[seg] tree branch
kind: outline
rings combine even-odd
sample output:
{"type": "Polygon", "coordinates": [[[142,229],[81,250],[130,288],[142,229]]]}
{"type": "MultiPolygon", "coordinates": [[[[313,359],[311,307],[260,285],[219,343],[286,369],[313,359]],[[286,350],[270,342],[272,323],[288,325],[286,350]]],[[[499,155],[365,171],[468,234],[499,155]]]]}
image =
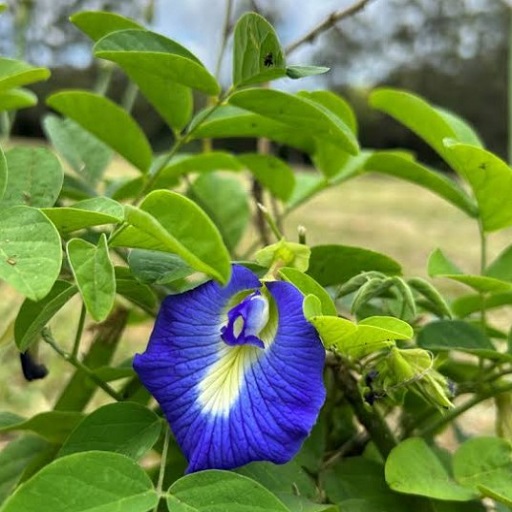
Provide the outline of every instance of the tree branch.
{"type": "Polygon", "coordinates": [[[322,21],[310,31],[295,41],[288,45],[285,49],[285,54],[288,55],[296,50],[305,43],[312,43],[319,35],[333,27],[337,23],[343,19],[352,15],[363,9],[371,0],[359,0],[348,7],[331,13],[322,21]]]}

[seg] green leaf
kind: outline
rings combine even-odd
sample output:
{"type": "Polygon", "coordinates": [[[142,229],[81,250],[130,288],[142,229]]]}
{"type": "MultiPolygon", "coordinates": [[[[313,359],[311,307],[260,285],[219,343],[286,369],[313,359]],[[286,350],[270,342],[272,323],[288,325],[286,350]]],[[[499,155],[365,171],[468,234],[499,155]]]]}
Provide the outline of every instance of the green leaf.
{"type": "Polygon", "coordinates": [[[220,87],[216,80],[193,54],[176,42],[153,32],[142,30],[123,30],[109,34],[97,42],[94,47],[94,53],[96,57],[101,58],[115,62],[122,68],[132,69],[136,68],[142,73],[152,75],[196,89],[210,95],[217,95],[220,91],[220,87]]]}
{"type": "MultiPolygon", "coordinates": [[[[315,146],[313,135],[301,130],[273,120],[267,117],[249,112],[231,105],[224,105],[219,107],[198,125],[194,129],[190,136],[194,138],[214,138],[265,137],[280,143],[297,148],[307,153],[313,153],[315,146]]],[[[202,111],[194,119],[203,119],[206,111],[202,111]]]]}
{"type": "Polygon", "coordinates": [[[50,291],[60,272],[62,257],[60,237],[56,229],[43,213],[36,209],[24,206],[17,206],[3,210],[0,219],[0,278],[6,281],[29,299],[37,301],[45,297],[50,291]]]}
{"type": "Polygon", "coordinates": [[[64,440],[83,418],[82,414],[77,412],[59,411],[52,411],[40,413],[28,419],[26,419],[10,413],[0,412],[0,432],[25,431],[30,431],[35,433],[51,442],[59,443],[64,440]]]}
{"type": "Polygon", "coordinates": [[[443,320],[432,322],[423,327],[419,333],[417,338],[417,342],[419,346],[429,350],[438,351],[459,351],[495,360],[499,360],[503,359],[512,360],[512,356],[498,352],[486,334],[479,328],[467,322],[459,320],[443,320]]]}
{"type": "Polygon", "coordinates": [[[180,154],[171,159],[167,165],[159,172],[154,184],[154,188],[165,188],[175,185],[179,177],[189,173],[217,171],[218,170],[228,170],[237,171],[243,168],[236,157],[229,153],[221,151],[213,151],[199,154],[180,154]]]}
{"type": "Polygon", "coordinates": [[[70,17],[70,21],[93,40],[96,41],[113,32],[130,29],[143,29],[144,27],[132,20],[115,13],[100,11],[85,11],[74,14],[70,17]]]}
{"type": "Polygon", "coordinates": [[[456,134],[456,139],[461,142],[480,147],[484,146],[479,136],[470,125],[455,113],[440,107],[435,107],[436,111],[452,129],[456,134]]]}
{"type": "Polygon", "coordinates": [[[290,197],[293,191],[295,184],[295,177],[292,168],[280,159],[272,155],[259,154],[253,153],[246,153],[238,156],[238,158],[250,171],[262,185],[269,190],[272,195],[283,201],[287,201],[290,197]]]}
{"type": "Polygon", "coordinates": [[[477,311],[481,311],[484,307],[486,311],[491,309],[500,307],[505,305],[512,304],[512,292],[503,292],[499,293],[489,294],[482,298],[481,294],[475,294],[467,295],[457,298],[452,304],[452,309],[457,316],[461,317],[465,317],[477,311]]]}
{"type": "Polygon", "coordinates": [[[307,295],[312,294],[320,300],[322,313],[324,315],[333,316],[337,316],[338,313],[333,300],[325,289],[310,276],[294,268],[285,267],[279,270],[280,276],[285,280],[291,283],[306,296],[307,295]]]}
{"type": "Polygon", "coordinates": [[[116,290],[115,285],[114,268],[109,256],[106,234],[102,234],[96,246],[82,239],[74,238],[67,243],[67,253],[70,266],[79,290],[88,312],[96,322],[101,322],[107,317],[113,308],[116,290]]]}
{"type": "Polygon", "coordinates": [[[194,272],[194,269],[189,266],[178,256],[167,252],[134,249],[130,251],[128,258],[128,263],[133,274],[141,283],[150,284],[164,285],[188,276],[194,272]]]}
{"type": "Polygon", "coordinates": [[[428,143],[448,164],[452,165],[454,159],[443,143],[445,138],[457,140],[459,131],[452,126],[446,116],[419,96],[396,89],[381,88],[372,92],[370,96],[370,105],[375,108],[386,113],[407,127],[428,143]]]}
{"type": "Polygon", "coordinates": [[[453,460],[454,474],[459,483],[470,488],[476,492],[480,492],[507,505],[512,508],[512,490],[510,483],[512,476],[512,446],[507,440],[494,437],[477,437],[464,442],[456,452],[453,460]]]}
{"type": "Polygon", "coordinates": [[[47,98],[47,104],[52,108],[75,121],[86,130],[95,136],[108,146],[116,151],[129,162],[144,173],[149,169],[152,158],[152,152],[148,140],[139,126],[129,113],[110,100],[98,94],[77,90],[72,90],[56,93],[47,98]]]}
{"type": "Polygon", "coordinates": [[[314,173],[308,173],[297,173],[295,176],[295,186],[291,196],[287,203],[287,210],[293,210],[324,189],[330,184],[323,177],[314,173]]]}
{"type": "Polygon", "coordinates": [[[423,439],[417,438],[409,438],[393,449],[387,459],[385,467],[385,475],[388,485],[393,489],[402,493],[419,495],[442,500],[457,501],[469,501],[478,497],[478,493],[460,485],[455,482],[439,459],[423,439]]]}
{"type": "Polygon", "coordinates": [[[343,283],[347,281],[352,277],[362,272],[369,271],[378,271],[388,275],[396,275],[401,273],[401,266],[396,261],[385,255],[369,250],[357,247],[338,245],[322,245],[313,247],[311,252],[310,265],[307,273],[317,281],[321,286],[328,286],[343,283]]]}
{"type": "Polygon", "coordinates": [[[428,272],[431,277],[444,277],[464,284],[480,292],[488,293],[506,292],[512,290],[512,282],[503,281],[492,277],[477,275],[468,275],[463,273],[452,261],[448,259],[440,249],[437,249],[431,253],[428,262],[428,272]]]}
{"type": "Polygon", "coordinates": [[[148,286],[139,282],[128,268],[115,266],[116,292],[129,300],[134,304],[138,306],[152,316],[156,316],[157,298],[153,290],[148,286]]]}
{"type": "Polygon", "coordinates": [[[271,24],[258,14],[252,12],[244,14],[237,22],[234,31],[233,86],[238,87],[251,84],[267,82],[282,77],[286,75],[286,68],[285,59],[276,33],[271,24]]]}
{"type": "Polygon", "coordinates": [[[5,446],[0,453],[0,505],[9,496],[26,468],[34,459],[49,446],[48,442],[36,436],[24,436],[11,441],[5,446]]]}
{"type": "Polygon", "coordinates": [[[13,495],[5,502],[2,512],[81,512],[89,511],[108,512],[148,512],[158,503],[158,497],[149,478],[142,468],[133,460],[120,454],[101,452],[87,452],[75,454],[55,460],[17,489],[13,495]]]}
{"type": "Polygon", "coordinates": [[[37,105],[37,96],[32,92],[26,89],[19,88],[17,89],[12,89],[5,91],[0,91],[0,111],[15,110],[31,107],[37,105]]]}
{"type": "Polygon", "coordinates": [[[445,145],[453,161],[452,167],[469,182],[478,204],[480,217],[485,231],[494,231],[512,225],[512,205],[509,200],[512,193],[512,170],[507,164],[492,153],[481,148],[472,145],[450,142],[445,145]]]}
{"type": "Polygon", "coordinates": [[[49,79],[50,72],[47,68],[35,67],[25,62],[18,60],[2,57],[0,57],[0,90],[12,89],[13,88],[49,79]]]}
{"type": "Polygon", "coordinates": [[[77,291],[76,287],[65,281],[56,281],[51,290],[42,300],[35,302],[29,299],[24,301],[17,315],[14,326],[14,334],[15,342],[20,352],[26,351],[32,343],[38,339],[42,330],[53,317],[74,295],[77,291]]]}
{"type": "Polygon", "coordinates": [[[185,476],[173,484],[169,489],[167,497],[167,504],[170,512],[212,512],[216,511],[229,512],[240,512],[244,511],[251,512],[290,512],[287,508],[271,493],[260,484],[246,477],[231,472],[215,470],[208,470],[185,476]]]}
{"type": "Polygon", "coordinates": [[[255,88],[240,91],[233,94],[229,99],[230,104],[234,105],[298,129],[302,129],[307,133],[327,140],[334,144],[338,144],[350,154],[357,154],[359,150],[358,142],[350,128],[336,115],[319,103],[299,95],[295,95],[271,89],[259,89],[255,88]]]}
{"type": "Polygon", "coordinates": [[[415,277],[407,280],[408,285],[427,300],[429,305],[433,308],[433,310],[438,316],[451,318],[453,316],[449,306],[443,297],[433,285],[427,281],[421,278],[415,277]]]}
{"type": "Polygon", "coordinates": [[[294,79],[298,79],[302,78],[326,73],[326,72],[330,71],[330,68],[321,66],[303,65],[292,65],[286,67],[286,74],[289,78],[294,79]]]}
{"type": "Polygon", "coordinates": [[[8,176],[8,172],[7,161],[4,152],[0,146],[0,204],[1,204],[7,185],[8,176]]]}
{"type": "Polygon", "coordinates": [[[98,183],[111,160],[112,152],[106,145],[74,121],[70,119],[63,119],[49,113],[43,120],[43,127],[48,137],[55,148],[65,159],[74,171],[88,184],[93,187],[98,183]]]}
{"type": "Polygon", "coordinates": [[[0,207],[9,207],[23,204],[27,206],[42,207],[53,206],[57,199],[61,190],[63,181],[63,170],[59,161],[53,153],[45,148],[18,147],[10,150],[5,153],[8,172],[7,184],[0,207]]]}
{"type": "Polygon", "coordinates": [[[122,222],[124,215],[124,209],[122,205],[112,199],[105,197],[97,197],[78,202],[69,207],[46,208],[41,211],[49,218],[59,231],[66,233],[89,227],[107,224],[116,224],[122,222]]]}
{"type": "Polygon", "coordinates": [[[369,172],[377,172],[383,174],[394,176],[418,185],[428,190],[449,202],[463,211],[472,217],[478,216],[478,210],[472,199],[452,180],[438,172],[433,171],[413,160],[399,153],[391,151],[379,151],[370,156],[365,165],[365,169],[369,172]]]}
{"type": "Polygon", "coordinates": [[[102,451],[116,452],[138,460],[153,447],[160,435],[163,423],[159,417],[146,407],[136,403],[122,402],[105,405],[97,409],[85,418],[69,436],[58,453],[58,458],[77,452],[84,452],[97,450],[102,451]]]}
{"type": "Polygon", "coordinates": [[[207,173],[199,176],[188,190],[188,194],[208,215],[213,221],[219,230],[229,251],[233,251],[237,246],[249,225],[251,214],[247,198],[247,193],[243,183],[238,179],[230,176],[226,176],[216,173],[207,173]]]}
{"type": "Polygon", "coordinates": [[[512,245],[510,245],[501,252],[496,258],[487,268],[485,271],[485,276],[491,277],[505,281],[512,281],[512,245]]]}
{"type": "Polygon", "coordinates": [[[192,267],[213,277],[222,283],[226,283],[229,279],[231,271],[229,255],[219,232],[213,223],[201,209],[190,200],[174,192],[159,190],[150,193],[142,202],[139,209],[126,205],[125,210],[126,225],[113,234],[110,243],[111,247],[120,246],[169,252],[177,254],[192,267]]]}
{"type": "Polygon", "coordinates": [[[357,326],[352,322],[343,318],[335,316],[313,316],[308,318],[308,321],[314,326],[321,338],[324,345],[327,349],[338,349],[342,344],[342,340],[351,334],[356,332],[357,326]]]}

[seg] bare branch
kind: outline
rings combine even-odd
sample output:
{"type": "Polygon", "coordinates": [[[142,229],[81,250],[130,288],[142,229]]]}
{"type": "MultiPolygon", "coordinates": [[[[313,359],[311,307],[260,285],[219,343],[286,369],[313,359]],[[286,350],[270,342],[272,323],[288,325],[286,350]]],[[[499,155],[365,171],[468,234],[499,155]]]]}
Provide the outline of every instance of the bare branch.
{"type": "Polygon", "coordinates": [[[305,43],[312,43],[319,35],[333,27],[337,23],[343,19],[352,15],[363,9],[371,0],[358,0],[347,8],[332,12],[322,21],[310,31],[295,41],[288,45],[285,49],[285,54],[288,55],[296,50],[305,43]]]}

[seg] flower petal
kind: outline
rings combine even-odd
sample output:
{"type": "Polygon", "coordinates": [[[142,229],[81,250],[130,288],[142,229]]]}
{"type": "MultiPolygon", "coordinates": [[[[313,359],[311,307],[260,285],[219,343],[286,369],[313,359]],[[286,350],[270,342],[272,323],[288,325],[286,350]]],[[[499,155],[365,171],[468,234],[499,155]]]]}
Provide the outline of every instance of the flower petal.
{"type": "Polygon", "coordinates": [[[283,464],[293,457],[312,428],[325,398],[322,374],[325,352],[315,330],[304,318],[302,312],[302,294],[287,282],[271,282],[266,285],[277,307],[278,323],[273,339],[262,348],[253,345],[229,346],[221,338],[221,330],[227,323],[227,310],[234,295],[245,290],[254,290],[261,286],[256,276],[246,268],[234,265],[231,282],[224,289],[214,282],[209,282],[189,292],[167,298],[163,303],[145,354],[135,356],[134,367],[144,384],[161,405],[178,442],[189,462],[188,472],[212,468],[231,469],[259,459],[283,464]]]}

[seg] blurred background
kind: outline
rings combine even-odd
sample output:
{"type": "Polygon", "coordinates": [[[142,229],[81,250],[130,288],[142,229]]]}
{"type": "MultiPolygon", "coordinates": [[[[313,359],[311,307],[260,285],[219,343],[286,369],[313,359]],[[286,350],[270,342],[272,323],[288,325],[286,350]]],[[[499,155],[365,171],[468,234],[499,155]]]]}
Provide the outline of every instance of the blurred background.
{"type": "MultiPolygon", "coordinates": [[[[359,121],[362,146],[375,148],[406,147],[415,151],[420,159],[434,165],[439,164],[437,157],[414,135],[367,107],[367,93],[373,87],[384,84],[410,89],[437,104],[458,113],[477,128],[487,147],[505,158],[507,153],[507,70],[510,6],[503,0],[371,0],[359,11],[313,41],[302,46],[290,56],[289,63],[311,63],[329,66],[332,70],[328,74],[299,81],[283,80],[274,85],[279,88],[329,88],[347,97],[356,110],[359,121]]],[[[50,67],[53,73],[50,81],[33,87],[41,99],[56,89],[73,87],[94,88],[101,79],[101,64],[91,58],[91,42],[68,21],[69,15],[82,10],[108,10],[134,18],[152,29],[180,42],[192,51],[213,71],[221,41],[226,2],[222,0],[6,0],[9,8],[0,18],[0,54],[24,59],[32,63],[50,67]]],[[[353,0],[239,0],[234,3],[233,20],[246,10],[257,10],[274,24],[284,46],[293,42],[332,12],[354,4],[353,0]]],[[[146,130],[155,148],[167,147],[169,134],[157,116],[142,98],[138,98],[133,113],[146,130]]],[[[45,109],[43,100],[39,107],[20,112],[16,120],[13,135],[32,137],[42,136],[39,120],[45,109]]],[[[108,94],[120,101],[126,86],[124,76],[118,73],[108,94]]],[[[220,73],[223,84],[228,85],[231,67],[229,47],[220,73]]]]}

